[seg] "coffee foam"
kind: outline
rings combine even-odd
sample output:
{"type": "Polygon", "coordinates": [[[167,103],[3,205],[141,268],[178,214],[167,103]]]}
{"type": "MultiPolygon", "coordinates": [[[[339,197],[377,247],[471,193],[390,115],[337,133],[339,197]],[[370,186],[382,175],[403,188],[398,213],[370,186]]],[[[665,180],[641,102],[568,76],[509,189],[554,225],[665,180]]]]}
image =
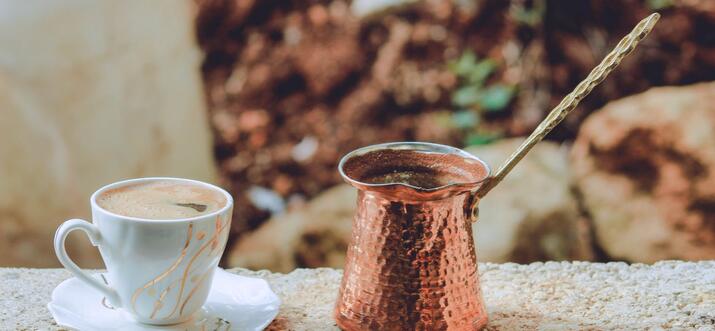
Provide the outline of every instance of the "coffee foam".
{"type": "Polygon", "coordinates": [[[219,191],[206,187],[194,184],[167,180],[159,180],[145,183],[133,184],[105,191],[97,197],[96,202],[102,208],[113,213],[125,216],[155,220],[167,220],[189,218],[211,213],[223,207],[227,203],[224,195],[219,191]]]}

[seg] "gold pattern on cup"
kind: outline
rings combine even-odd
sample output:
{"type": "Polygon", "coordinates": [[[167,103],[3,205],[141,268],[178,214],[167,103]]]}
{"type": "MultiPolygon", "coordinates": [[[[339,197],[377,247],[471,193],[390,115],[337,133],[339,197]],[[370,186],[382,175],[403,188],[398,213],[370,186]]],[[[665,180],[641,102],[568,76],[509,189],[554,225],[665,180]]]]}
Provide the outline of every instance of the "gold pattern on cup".
{"type": "Polygon", "coordinates": [[[196,291],[202,286],[203,282],[207,276],[211,273],[212,270],[208,270],[200,277],[195,287],[191,290],[182,304],[180,309],[179,311],[179,315],[182,315],[185,307],[196,291]]]}
{"type": "MultiPolygon", "coordinates": [[[[161,293],[159,298],[155,302],[150,318],[154,319],[156,315],[164,306],[164,299],[169,292],[176,287],[175,285],[180,284],[179,294],[172,310],[165,318],[169,318],[179,311],[179,317],[183,314],[184,309],[188,302],[201,285],[204,279],[209,275],[212,270],[209,270],[200,276],[197,284],[189,291],[188,295],[182,302],[183,294],[185,289],[187,277],[195,272],[195,268],[191,268],[197,258],[210,246],[211,248],[208,252],[209,256],[219,252],[221,250],[215,250],[220,247],[219,243],[221,234],[228,228],[229,221],[221,222],[220,216],[217,216],[214,226],[214,232],[209,240],[201,245],[196,252],[191,257],[188,264],[184,270],[181,278],[171,282],[161,293]]],[[[172,265],[158,277],[147,283],[141,288],[137,289],[132,299],[132,305],[136,313],[139,314],[136,310],[135,306],[139,295],[148,288],[155,291],[155,289],[151,287],[176,270],[178,266],[184,259],[191,241],[193,229],[193,224],[190,224],[187,236],[187,240],[180,256],[172,265]]],[[[196,235],[197,240],[203,240],[206,235],[206,231],[199,231],[196,235]]],[[[196,283],[197,275],[191,276],[191,283],[196,283]]]]}
{"type": "Polygon", "coordinates": [[[165,288],[161,293],[159,297],[155,303],[154,308],[150,316],[151,319],[153,319],[158,311],[164,306],[163,301],[165,297],[171,289],[173,285],[174,284],[171,284],[165,288]]]}
{"type": "MultiPolygon", "coordinates": [[[[116,309],[114,307],[108,304],[107,299],[106,297],[103,297],[101,301],[101,304],[106,308],[112,310],[116,309]]],[[[100,275],[103,281],[106,285],[109,285],[104,274],[100,273],[100,275]]]]}
{"type": "MultiPolygon", "coordinates": [[[[173,309],[166,317],[170,317],[174,315],[179,308],[181,300],[182,300],[187,278],[192,270],[191,267],[195,261],[210,244],[212,248],[209,252],[210,255],[217,246],[218,240],[220,236],[224,229],[226,229],[229,222],[227,221],[222,223],[220,217],[221,216],[217,216],[215,223],[215,230],[210,240],[202,245],[198,250],[191,258],[187,266],[184,270],[184,272],[181,279],[179,293],[178,297],[173,309]]],[[[181,315],[181,311],[184,309],[180,309],[179,315],[181,315]]],[[[192,288],[191,292],[195,291],[192,288]]]]}
{"type": "MultiPolygon", "coordinates": [[[[132,297],[131,306],[135,313],[139,315],[139,313],[136,308],[136,302],[140,294],[145,290],[151,287],[166,277],[176,269],[183,260],[187,253],[188,248],[190,245],[191,240],[193,231],[193,223],[189,223],[187,231],[187,235],[185,243],[180,255],[174,263],[167,269],[158,276],[150,281],[140,288],[136,290],[132,297]]],[[[156,305],[163,305],[162,301],[166,291],[165,289],[159,299],[155,305],[155,312],[151,314],[154,315],[156,312],[156,305]]],[[[167,289],[168,289],[172,286],[170,285],[167,289]]]]}

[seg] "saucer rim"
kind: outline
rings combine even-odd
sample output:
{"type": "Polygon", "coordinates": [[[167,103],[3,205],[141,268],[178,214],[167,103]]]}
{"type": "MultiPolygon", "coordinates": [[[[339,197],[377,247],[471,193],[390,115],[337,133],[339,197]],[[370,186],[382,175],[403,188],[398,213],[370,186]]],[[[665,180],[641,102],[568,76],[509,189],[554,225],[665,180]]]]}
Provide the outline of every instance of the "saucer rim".
{"type": "MultiPolygon", "coordinates": [[[[59,298],[58,289],[64,285],[75,281],[86,289],[90,288],[84,283],[76,277],[69,277],[61,282],[53,288],[50,299],[46,306],[49,311],[53,321],[59,326],[73,330],[81,330],[74,326],[58,322],[56,311],[60,311],[65,315],[71,315],[77,320],[82,322],[92,328],[96,327],[92,323],[87,321],[72,310],[65,308],[57,303],[59,298]]],[[[218,273],[224,273],[230,276],[248,278],[259,280],[265,284],[271,298],[271,302],[257,305],[253,304],[246,304],[246,306],[266,306],[262,310],[268,314],[266,318],[256,324],[257,329],[263,330],[271,324],[279,314],[282,303],[281,299],[265,279],[258,277],[253,277],[235,274],[231,273],[220,267],[216,267],[218,273]]],[[[171,330],[178,327],[179,329],[186,324],[196,320],[196,315],[186,321],[180,323],[168,325],[154,325],[140,322],[132,318],[125,313],[120,311],[121,319],[126,322],[139,327],[145,327],[171,330]]],[[[209,299],[195,314],[208,315],[215,318],[224,319],[220,316],[212,316],[206,307],[209,299]]],[[[106,274],[106,271],[96,271],[91,274],[94,277],[101,277],[102,274],[106,274]]],[[[116,330],[111,328],[105,330],[116,330]]]]}

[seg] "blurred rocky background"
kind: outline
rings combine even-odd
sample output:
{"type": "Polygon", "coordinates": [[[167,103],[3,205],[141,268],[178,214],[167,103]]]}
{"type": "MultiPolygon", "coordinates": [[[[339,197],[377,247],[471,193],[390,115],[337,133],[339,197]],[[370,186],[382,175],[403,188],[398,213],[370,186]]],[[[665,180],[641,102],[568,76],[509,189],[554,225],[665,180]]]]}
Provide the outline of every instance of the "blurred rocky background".
{"type": "MultiPolygon", "coordinates": [[[[125,176],[177,175],[217,181],[236,197],[232,233],[223,265],[289,271],[296,267],[341,266],[350,232],[356,192],[340,180],[335,166],[342,155],[360,146],[387,141],[414,140],[436,142],[464,148],[496,167],[542,119],[639,20],[656,10],[663,16],[651,35],[543,142],[481,203],[480,221],[474,225],[479,260],[526,262],[546,260],[579,260],[651,262],[663,259],[715,259],[715,103],[715,22],[715,2],[708,0],[575,1],[565,0],[323,0],[196,0],[119,10],[119,1],[107,1],[100,11],[76,11],[75,16],[46,12],[76,23],[111,17],[106,30],[60,33],[68,43],[55,45],[51,28],[35,31],[24,20],[9,20],[1,9],[0,44],[16,51],[11,57],[0,51],[0,92],[15,97],[0,99],[0,246],[0,265],[57,265],[49,245],[52,231],[69,214],[86,213],[84,201],[92,189],[125,176]],[[72,212],[16,213],[17,200],[41,191],[46,177],[26,175],[58,172],[58,155],[57,140],[79,155],[111,150],[111,155],[74,165],[75,177],[62,177],[68,187],[82,186],[75,191],[48,186],[47,195],[74,198],[72,212]],[[60,128],[50,130],[21,107],[42,109],[44,121],[60,128]],[[28,44],[29,37],[11,30],[40,35],[36,48],[18,49],[10,46],[28,44]],[[15,116],[37,130],[33,134],[4,119],[15,116]],[[167,133],[157,140],[151,121],[161,122],[167,133]],[[81,55],[63,62],[60,51],[70,49],[81,55]],[[79,132],[93,126],[87,117],[105,124],[82,136],[79,132]],[[29,246],[32,250],[21,259],[6,257],[29,246]],[[166,28],[165,18],[178,16],[173,29],[166,28]],[[163,143],[171,154],[151,152],[163,143]],[[128,158],[153,165],[122,164],[128,158]],[[121,137],[132,135],[134,140],[124,144],[121,137]],[[52,152],[34,153],[38,145],[52,152]],[[9,113],[3,102],[17,105],[9,113]],[[105,79],[113,84],[90,84],[105,79]],[[24,231],[30,224],[39,231],[24,231]]],[[[45,201],[31,200],[23,210],[34,210],[45,201]]]]}
{"type": "Polygon", "coordinates": [[[617,260],[651,262],[661,259],[715,259],[715,184],[715,165],[710,154],[715,151],[715,106],[706,101],[713,92],[713,86],[691,84],[715,79],[715,25],[715,3],[707,1],[493,1],[434,0],[418,1],[201,1],[197,24],[199,44],[206,53],[203,69],[210,114],[216,138],[215,154],[226,183],[239,198],[233,225],[236,236],[226,260],[227,265],[288,271],[296,267],[341,266],[354,209],[355,191],[342,183],[335,169],[340,157],[354,148],[384,141],[423,140],[465,147],[494,166],[503,161],[556,103],[571,90],[639,20],[656,10],[664,14],[657,27],[641,46],[566,119],[510,176],[482,202],[481,220],[474,226],[478,255],[482,261],[591,260],[617,260]],[[661,89],[618,100],[663,85],[686,85],[661,89]]]}

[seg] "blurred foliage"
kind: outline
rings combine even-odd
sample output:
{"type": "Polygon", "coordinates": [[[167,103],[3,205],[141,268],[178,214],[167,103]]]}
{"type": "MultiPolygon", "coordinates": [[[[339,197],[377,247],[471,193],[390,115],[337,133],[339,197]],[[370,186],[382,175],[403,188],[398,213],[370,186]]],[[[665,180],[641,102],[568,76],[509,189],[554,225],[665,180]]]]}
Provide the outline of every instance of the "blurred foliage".
{"type": "MultiPolygon", "coordinates": [[[[511,19],[517,22],[522,25],[525,25],[531,27],[535,27],[539,25],[543,22],[544,17],[546,13],[546,2],[543,0],[538,1],[534,1],[532,7],[526,7],[523,2],[517,2],[513,3],[511,7],[509,12],[511,19]]],[[[663,1],[669,1],[667,0],[660,0],[663,1]]]]}
{"type": "Polygon", "coordinates": [[[652,10],[659,10],[667,8],[673,6],[674,4],[672,0],[646,0],[646,5],[652,10]]]}
{"type": "Polygon", "coordinates": [[[456,128],[466,131],[465,145],[478,145],[490,143],[502,135],[498,133],[488,133],[480,127],[482,112],[500,112],[508,106],[514,97],[516,90],[515,86],[498,83],[486,84],[489,78],[498,68],[497,62],[488,58],[480,59],[469,49],[463,53],[458,59],[448,63],[448,69],[458,77],[461,85],[453,92],[451,100],[454,106],[458,109],[452,116],[452,125],[456,128]]]}
{"type": "Polygon", "coordinates": [[[465,144],[468,148],[468,146],[483,145],[491,143],[503,137],[503,133],[488,133],[490,132],[483,133],[475,132],[467,135],[465,140],[465,144]]]}

